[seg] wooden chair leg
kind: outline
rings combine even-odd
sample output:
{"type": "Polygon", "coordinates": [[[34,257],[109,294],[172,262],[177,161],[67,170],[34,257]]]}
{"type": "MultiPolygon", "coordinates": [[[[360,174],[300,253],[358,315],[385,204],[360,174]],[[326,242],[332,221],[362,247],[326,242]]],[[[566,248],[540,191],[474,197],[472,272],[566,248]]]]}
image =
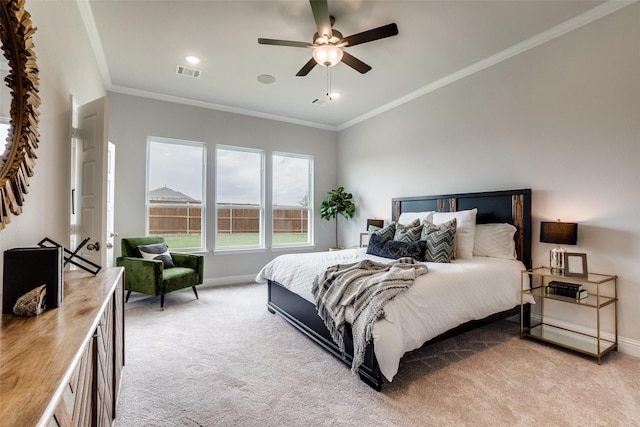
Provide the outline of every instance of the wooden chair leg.
{"type": "Polygon", "coordinates": [[[192,288],[195,294],[197,300],[198,298],[199,300],[198,292],[197,294],[196,287],[194,286],[192,286],[192,288]]]}
{"type": "Polygon", "coordinates": [[[164,311],[164,299],[165,295],[163,293],[161,296],[161,309],[159,310],[164,311]]]}
{"type": "Polygon", "coordinates": [[[130,290],[128,290],[126,295],[125,302],[125,303],[129,301],[128,300],[132,291],[130,290]]]}

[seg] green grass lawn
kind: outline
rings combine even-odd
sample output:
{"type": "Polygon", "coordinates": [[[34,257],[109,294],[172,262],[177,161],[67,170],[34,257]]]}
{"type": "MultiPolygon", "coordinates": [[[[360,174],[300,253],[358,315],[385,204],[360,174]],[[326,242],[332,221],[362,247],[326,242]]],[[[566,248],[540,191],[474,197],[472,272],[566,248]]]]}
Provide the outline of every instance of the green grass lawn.
{"type": "MultiPolygon", "coordinates": [[[[248,246],[255,246],[259,244],[259,233],[240,233],[236,234],[217,234],[217,247],[248,246]]],[[[178,236],[166,236],[165,239],[168,246],[173,249],[195,248],[200,247],[200,235],[180,235],[178,236]]],[[[307,243],[308,238],[307,234],[295,233],[276,233],[273,238],[273,244],[284,244],[307,243]]]]}
{"type": "Polygon", "coordinates": [[[164,237],[168,247],[172,249],[193,248],[197,248],[201,246],[200,241],[200,235],[173,235],[164,237]]]}

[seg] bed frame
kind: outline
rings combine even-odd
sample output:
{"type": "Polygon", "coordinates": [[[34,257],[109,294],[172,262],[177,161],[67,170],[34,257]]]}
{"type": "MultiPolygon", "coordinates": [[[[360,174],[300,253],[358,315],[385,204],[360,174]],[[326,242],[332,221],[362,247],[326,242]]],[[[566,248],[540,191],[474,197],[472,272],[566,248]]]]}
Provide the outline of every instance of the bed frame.
{"type": "MultiPolygon", "coordinates": [[[[477,223],[500,223],[507,222],[513,224],[517,229],[515,237],[517,257],[524,263],[527,268],[531,268],[531,189],[500,191],[397,198],[392,199],[392,219],[397,220],[402,212],[420,212],[427,211],[450,212],[478,208],[477,223]]],[[[277,313],[310,338],[350,367],[353,357],[352,336],[350,327],[347,323],[344,339],[346,350],[344,354],[334,342],[323,321],[317,313],[315,305],[287,289],[271,279],[268,283],[268,297],[267,308],[272,313],[277,313]]],[[[491,315],[484,319],[467,322],[428,341],[425,345],[439,341],[496,321],[515,315],[520,315],[520,305],[509,310],[491,315]]],[[[361,379],[376,390],[381,390],[383,379],[374,353],[373,342],[366,347],[365,360],[358,370],[361,379]]],[[[529,305],[525,309],[525,319],[529,319],[529,305]]]]}

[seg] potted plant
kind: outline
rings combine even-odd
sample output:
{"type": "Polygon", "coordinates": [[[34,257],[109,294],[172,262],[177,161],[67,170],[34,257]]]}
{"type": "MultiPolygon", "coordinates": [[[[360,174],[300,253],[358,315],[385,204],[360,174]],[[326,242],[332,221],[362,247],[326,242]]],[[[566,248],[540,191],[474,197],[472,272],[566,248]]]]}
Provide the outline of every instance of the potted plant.
{"type": "Polygon", "coordinates": [[[355,213],[355,206],[352,201],[353,195],[344,191],[344,187],[341,186],[336,189],[330,190],[328,193],[329,196],[322,202],[320,209],[321,218],[327,220],[336,219],[336,241],[335,248],[338,248],[338,223],[337,218],[340,214],[348,220],[353,217],[355,213]]]}

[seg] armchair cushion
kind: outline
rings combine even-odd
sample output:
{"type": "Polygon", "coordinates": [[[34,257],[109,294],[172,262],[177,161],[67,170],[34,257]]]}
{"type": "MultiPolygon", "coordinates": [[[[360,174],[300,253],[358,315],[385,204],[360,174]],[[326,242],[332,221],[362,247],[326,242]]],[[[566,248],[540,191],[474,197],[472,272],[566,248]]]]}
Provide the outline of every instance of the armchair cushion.
{"type": "Polygon", "coordinates": [[[164,293],[170,292],[188,287],[192,287],[201,283],[199,276],[197,271],[186,267],[174,267],[176,268],[166,269],[163,272],[163,281],[164,293]]]}
{"type": "Polygon", "coordinates": [[[155,243],[157,244],[141,245],[137,246],[137,248],[140,253],[141,257],[147,260],[153,259],[162,261],[165,269],[176,267],[169,252],[167,245],[164,243],[155,243]]]}

